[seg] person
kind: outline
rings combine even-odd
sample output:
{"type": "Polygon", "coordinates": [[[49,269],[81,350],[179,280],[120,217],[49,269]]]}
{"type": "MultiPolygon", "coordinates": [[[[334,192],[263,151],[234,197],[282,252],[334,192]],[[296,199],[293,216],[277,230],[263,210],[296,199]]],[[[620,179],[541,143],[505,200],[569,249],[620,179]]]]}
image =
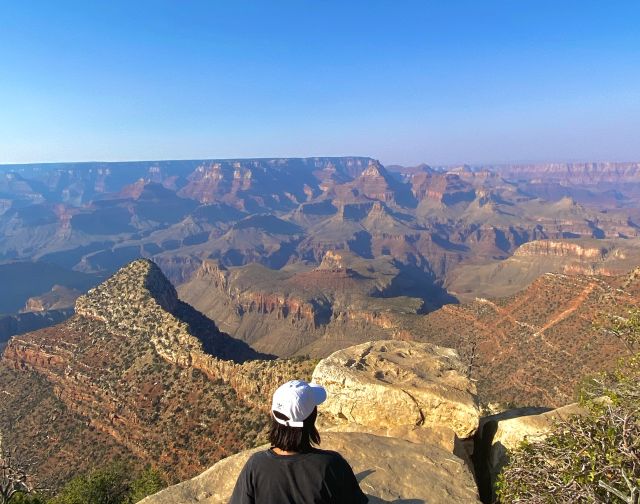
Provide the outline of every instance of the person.
{"type": "Polygon", "coordinates": [[[246,463],[237,480],[231,499],[229,504],[363,504],[368,502],[368,498],[361,490],[352,469],[346,460],[337,452],[319,449],[311,445],[320,445],[321,438],[316,428],[317,406],[326,400],[326,391],[322,386],[299,380],[294,380],[281,385],[273,395],[271,414],[272,424],[269,436],[271,448],[253,454],[246,463]]]}

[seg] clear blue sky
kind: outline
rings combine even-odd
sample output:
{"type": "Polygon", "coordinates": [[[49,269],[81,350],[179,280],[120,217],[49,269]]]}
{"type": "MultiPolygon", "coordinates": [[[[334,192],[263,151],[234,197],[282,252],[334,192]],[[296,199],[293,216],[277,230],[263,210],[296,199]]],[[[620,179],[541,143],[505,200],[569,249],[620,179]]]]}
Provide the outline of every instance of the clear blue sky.
{"type": "Polygon", "coordinates": [[[0,0],[0,163],[19,162],[273,156],[370,155],[388,163],[431,163],[436,164],[560,160],[640,160],[640,0],[375,1],[341,0],[71,1],[0,0]]]}

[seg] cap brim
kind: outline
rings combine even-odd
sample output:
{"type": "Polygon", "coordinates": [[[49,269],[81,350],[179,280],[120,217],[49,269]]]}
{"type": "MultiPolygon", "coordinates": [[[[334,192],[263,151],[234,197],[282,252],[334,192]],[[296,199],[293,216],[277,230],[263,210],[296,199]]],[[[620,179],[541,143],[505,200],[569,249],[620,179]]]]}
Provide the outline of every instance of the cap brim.
{"type": "Polygon", "coordinates": [[[324,402],[327,398],[327,394],[326,390],[323,386],[309,382],[309,386],[313,395],[316,405],[319,405],[324,402]]]}

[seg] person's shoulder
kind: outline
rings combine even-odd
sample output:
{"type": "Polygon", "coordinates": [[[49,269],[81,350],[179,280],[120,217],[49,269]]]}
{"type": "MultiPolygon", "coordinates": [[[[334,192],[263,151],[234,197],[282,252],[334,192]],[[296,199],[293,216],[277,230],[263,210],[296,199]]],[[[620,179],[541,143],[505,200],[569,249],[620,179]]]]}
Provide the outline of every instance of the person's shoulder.
{"type": "Polygon", "coordinates": [[[316,454],[317,456],[330,458],[344,458],[338,452],[331,450],[326,450],[314,447],[311,452],[312,453],[316,454]]]}
{"type": "Polygon", "coordinates": [[[342,455],[336,451],[314,448],[312,452],[311,452],[316,459],[321,460],[330,465],[339,464],[343,464],[347,462],[342,455]]]}
{"type": "Polygon", "coordinates": [[[268,450],[259,450],[254,453],[247,459],[246,464],[247,467],[253,467],[259,465],[263,463],[269,459],[268,450]]]}

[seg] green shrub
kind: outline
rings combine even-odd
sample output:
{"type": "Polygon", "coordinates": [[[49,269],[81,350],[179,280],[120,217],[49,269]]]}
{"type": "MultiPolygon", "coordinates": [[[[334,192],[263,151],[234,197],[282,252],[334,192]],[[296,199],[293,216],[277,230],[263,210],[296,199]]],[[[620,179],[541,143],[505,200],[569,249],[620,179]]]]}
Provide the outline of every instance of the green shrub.
{"type": "Polygon", "coordinates": [[[156,493],[165,487],[166,483],[160,474],[160,473],[148,466],[131,484],[131,490],[129,496],[129,502],[135,503],[141,500],[147,496],[156,493]]]}
{"type": "Polygon", "coordinates": [[[128,503],[126,499],[130,490],[130,483],[128,473],[128,467],[123,463],[115,463],[105,468],[95,470],[86,475],[76,477],[69,481],[58,495],[51,500],[50,504],[123,504],[128,503]]]}
{"type": "Polygon", "coordinates": [[[76,477],[67,483],[60,493],[50,500],[48,504],[133,504],[147,496],[157,492],[166,485],[158,472],[148,467],[140,473],[137,477],[133,478],[131,469],[128,464],[121,462],[115,462],[104,468],[97,469],[85,475],[76,477]]]}

